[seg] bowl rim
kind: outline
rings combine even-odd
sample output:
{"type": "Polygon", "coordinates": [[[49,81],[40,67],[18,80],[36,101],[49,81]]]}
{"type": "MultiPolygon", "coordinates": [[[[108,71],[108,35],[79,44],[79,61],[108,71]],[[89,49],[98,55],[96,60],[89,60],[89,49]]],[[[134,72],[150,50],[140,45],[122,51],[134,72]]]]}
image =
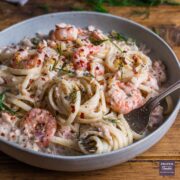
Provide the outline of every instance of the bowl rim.
{"type": "MultiPolygon", "coordinates": [[[[75,155],[71,156],[60,155],[43,153],[44,152],[39,152],[21,147],[20,145],[0,138],[0,142],[2,142],[25,153],[28,153],[33,155],[38,156],[44,157],[49,159],[68,160],[79,160],[97,158],[109,156],[117,154],[121,152],[127,151],[143,143],[162,130],[171,119],[176,113],[180,107],[180,98],[179,100],[174,108],[172,112],[162,125],[152,132],[143,138],[127,146],[120,149],[105,153],[99,154],[78,155],[76,157],[75,155]]],[[[40,18],[55,16],[65,15],[72,14],[70,15],[83,14],[96,15],[104,17],[108,17],[119,20],[127,22],[136,26],[140,28],[154,36],[170,51],[180,70],[180,63],[171,47],[159,36],[148,28],[138,23],[134,22],[134,21],[123,17],[105,13],[102,13],[90,11],[68,11],[64,12],[60,12],[50,13],[33,17],[26,20],[24,20],[13,25],[0,31],[0,37],[2,33],[6,33],[6,31],[13,29],[19,26],[27,23],[31,23],[31,22],[40,18]]]]}

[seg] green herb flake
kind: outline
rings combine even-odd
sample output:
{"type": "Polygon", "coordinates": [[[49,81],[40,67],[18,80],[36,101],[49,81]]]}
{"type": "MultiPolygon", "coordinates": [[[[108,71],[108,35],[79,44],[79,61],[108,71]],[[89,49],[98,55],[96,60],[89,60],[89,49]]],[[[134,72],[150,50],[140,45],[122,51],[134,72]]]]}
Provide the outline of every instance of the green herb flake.
{"type": "Polygon", "coordinates": [[[122,62],[119,66],[119,70],[121,71],[121,82],[123,79],[123,65],[122,62]]]}
{"type": "Polygon", "coordinates": [[[76,89],[72,89],[74,90],[68,95],[70,96],[65,96],[65,99],[69,101],[74,104],[76,100],[77,96],[77,90],[76,89]]]}
{"type": "Polygon", "coordinates": [[[118,122],[118,120],[117,119],[107,118],[102,118],[106,121],[108,121],[114,124],[117,124],[118,122]]]}
{"type": "Polygon", "coordinates": [[[39,43],[41,41],[37,38],[32,38],[31,41],[36,47],[39,43]]]}
{"type": "Polygon", "coordinates": [[[75,76],[77,74],[73,71],[67,70],[63,68],[59,68],[58,70],[59,70],[58,74],[60,75],[67,74],[70,76],[75,76]]]}
{"type": "Polygon", "coordinates": [[[123,50],[114,42],[112,41],[114,40],[110,39],[109,40],[122,54],[123,52],[123,50]]]}
{"type": "Polygon", "coordinates": [[[98,45],[102,44],[103,43],[109,39],[105,39],[103,40],[97,39],[90,37],[89,39],[92,44],[97,46],[98,45]]]}
{"type": "Polygon", "coordinates": [[[3,93],[0,93],[0,111],[7,111],[11,113],[11,114],[15,114],[15,111],[9,108],[4,102],[5,96],[5,92],[1,92],[3,93]]]}
{"type": "Polygon", "coordinates": [[[62,50],[60,45],[58,45],[56,50],[58,50],[56,51],[60,54],[58,55],[62,55],[62,50]]]}
{"type": "Polygon", "coordinates": [[[109,37],[109,38],[119,41],[127,41],[128,39],[126,37],[119,33],[115,31],[112,31],[110,36],[109,37]]]}
{"type": "Polygon", "coordinates": [[[48,69],[51,71],[55,71],[57,68],[56,67],[58,63],[58,61],[56,60],[54,60],[54,64],[48,69]]]}
{"type": "Polygon", "coordinates": [[[68,74],[70,76],[74,76],[77,74],[73,71],[65,69],[65,66],[68,64],[64,63],[61,68],[56,68],[56,66],[58,63],[56,60],[55,62],[52,67],[51,69],[50,67],[51,72],[52,70],[57,71],[58,71],[58,75],[60,76],[66,74],[68,74]]]}
{"type": "Polygon", "coordinates": [[[92,74],[88,72],[84,72],[83,75],[87,77],[90,77],[95,78],[92,74]]]}

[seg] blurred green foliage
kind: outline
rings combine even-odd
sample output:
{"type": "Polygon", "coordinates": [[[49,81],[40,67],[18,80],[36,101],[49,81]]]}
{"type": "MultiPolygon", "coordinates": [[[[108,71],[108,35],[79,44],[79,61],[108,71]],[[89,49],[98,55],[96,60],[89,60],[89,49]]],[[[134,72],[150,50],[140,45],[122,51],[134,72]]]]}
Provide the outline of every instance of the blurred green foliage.
{"type": "Polygon", "coordinates": [[[103,12],[107,12],[107,10],[104,5],[107,4],[105,5],[116,6],[154,6],[162,4],[179,5],[180,5],[180,3],[170,0],[85,0],[86,3],[91,7],[93,11],[103,12]]]}

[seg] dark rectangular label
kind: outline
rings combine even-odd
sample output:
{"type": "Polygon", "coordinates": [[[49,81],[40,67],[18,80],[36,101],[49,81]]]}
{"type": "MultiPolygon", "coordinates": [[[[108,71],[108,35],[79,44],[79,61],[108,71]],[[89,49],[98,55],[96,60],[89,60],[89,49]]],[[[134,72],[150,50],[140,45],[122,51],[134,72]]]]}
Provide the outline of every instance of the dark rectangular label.
{"type": "Polygon", "coordinates": [[[163,160],[159,161],[159,172],[161,176],[174,176],[175,174],[175,161],[173,160],[163,160]]]}

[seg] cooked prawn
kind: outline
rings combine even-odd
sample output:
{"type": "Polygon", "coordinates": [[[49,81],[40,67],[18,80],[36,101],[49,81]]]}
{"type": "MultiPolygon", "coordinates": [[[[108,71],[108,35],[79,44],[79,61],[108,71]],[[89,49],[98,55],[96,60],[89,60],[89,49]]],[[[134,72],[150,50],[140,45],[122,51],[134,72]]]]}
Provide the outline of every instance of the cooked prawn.
{"type": "Polygon", "coordinates": [[[55,40],[64,40],[64,41],[66,40],[73,41],[77,39],[78,34],[78,30],[75,26],[67,24],[62,23],[57,25],[56,24],[56,28],[55,30],[52,34],[52,39],[55,40]]]}
{"type": "Polygon", "coordinates": [[[35,138],[36,143],[42,147],[47,147],[52,136],[54,136],[55,133],[57,128],[56,120],[48,111],[43,109],[33,108],[33,109],[29,111],[29,112],[24,119],[21,124],[21,125],[23,128],[24,133],[29,137],[31,138],[35,138]]]}
{"type": "Polygon", "coordinates": [[[21,50],[17,51],[14,55],[14,59],[13,57],[11,65],[13,68],[20,69],[30,69],[36,67],[38,67],[43,64],[42,63],[44,58],[44,54],[42,53],[33,52],[33,53],[28,52],[28,50],[24,49],[26,50],[21,49],[23,50],[19,49],[21,50]]]}
{"type": "Polygon", "coordinates": [[[132,83],[125,83],[118,81],[116,81],[110,88],[107,93],[107,97],[106,99],[110,106],[113,110],[119,113],[126,114],[135,109],[143,105],[144,101],[144,99],[139,89],[136,89],[132,83]]]}
{"type": "Polygon", "coordinates": [[[98,53],[99,49],[99,47],[97,46],[90,45],[88,46],[83,46],[77,49],[74,54],[73,57],[73,62],[75,69],[81,69],[85,70],[88,69],[88,66],[90,62],[89,63],[89,59],[88,56],[91,55],[98,53]]]}

